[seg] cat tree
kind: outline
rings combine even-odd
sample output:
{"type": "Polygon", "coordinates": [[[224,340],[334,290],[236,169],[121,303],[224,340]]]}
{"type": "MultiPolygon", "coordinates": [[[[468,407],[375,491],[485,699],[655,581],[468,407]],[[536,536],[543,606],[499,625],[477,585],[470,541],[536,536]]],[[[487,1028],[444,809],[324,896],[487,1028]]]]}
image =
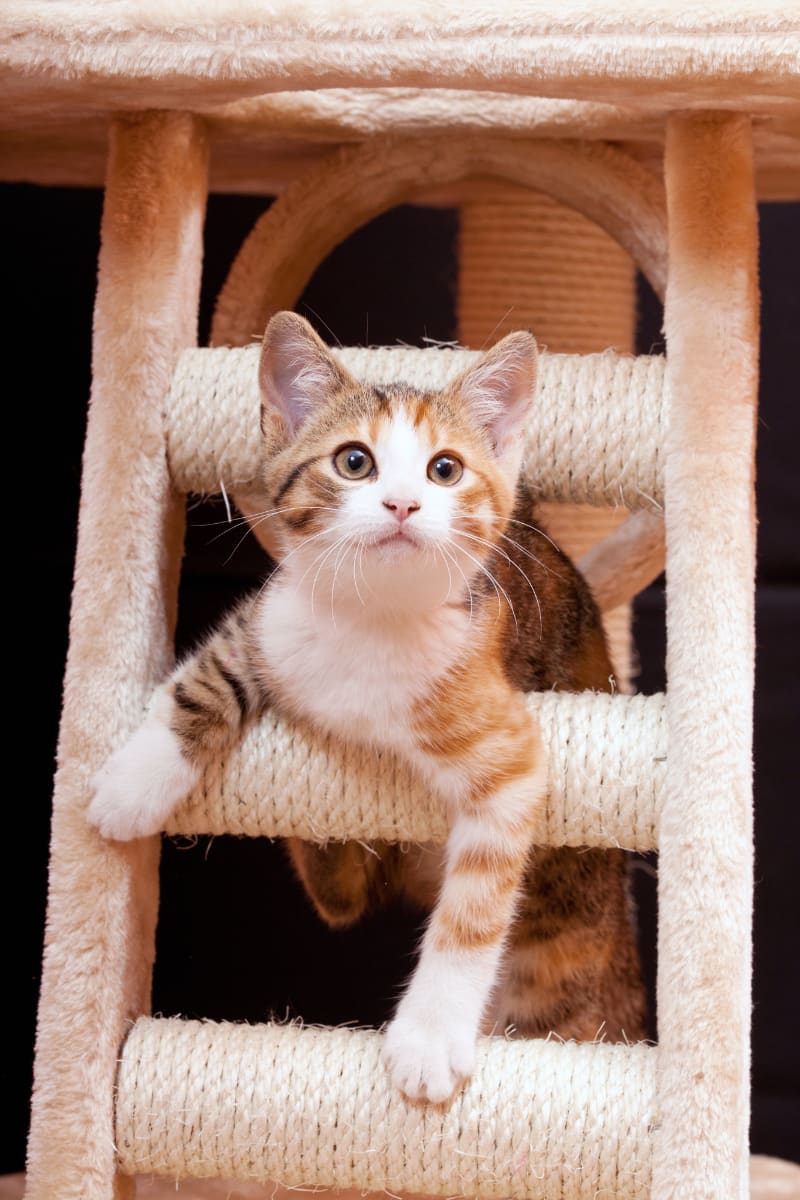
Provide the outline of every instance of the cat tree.
{"type": "MultiPolygon", "coordinates": [[[[488,11],[470,3],[337,5],[319,2],[12,3],[0,15],[5,178],[105,185],[91,396],[68,662],[54,804],[47,940],[40,1007],[27,1194],[34,1200],[103,1200],[131,1195],[135,1172],[493,1197],[640,1197],[730,1200],[747,1196],[751,873],[750,749],[753,639],[753,465],[758,329],[756,199],[798,196],[799,42],[794,22],[759,4],[666,6],[503,3],[488,11]],[[228,491],[248,511],[259,456],[255,339],[273,309],[292,306],[317,263],[344,235],[380,211],[412,197],[463,204],[461,340],[490,335],[492,273],[499,261],[511,324],[551,325],[545,364],[541,407],[529,432],[526,469],[546,500],[633,511],[592,526],[591,509],[573,510],[568,529],[607,610],[625,601],[661,567],[663,502],[668,580],[668,688],[664,697],[532,697],[549,742],[551,791],[541,842],[660,848],[658,1047],[484,1041],[477,1076],[446,1112],[411,1106],[389,1091],[378,1061],[378,1033],[159,1020],[147,1016],[157,903],[158,839],[107,844],[84,821],[92,772],[138,722],[150,691],[169,669],[186,491],[228,491]],[[211,350],[195,348],[203,215],[207,188],[281,194],[243,247],[219,300],[211,350]],[[668,362],[586,350],[629,350],[631,275],[605,235],[616,241],[664,296],[668,362]],[[577,300],[536,288],[549,242],[577,300]],[[606,297],[590,294],[597,261],[610,282],[606,297]]],[[[311,745],[271,714],[227,763],[212,771],[176,820],[174,830],[324,837],[442,838],[442,816],[399,768],[348,761],[347,785],[335,745],[311,745]]],[[[468,350],[343,350],[354,373],[439,382],[464,364],[468,350]]]]}

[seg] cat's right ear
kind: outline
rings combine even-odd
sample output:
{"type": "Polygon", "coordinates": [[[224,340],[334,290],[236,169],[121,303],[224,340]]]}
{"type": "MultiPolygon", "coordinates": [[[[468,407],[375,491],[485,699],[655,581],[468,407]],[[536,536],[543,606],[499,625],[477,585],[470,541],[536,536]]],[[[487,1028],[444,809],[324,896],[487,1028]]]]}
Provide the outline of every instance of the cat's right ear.
{"type": "Polygon", "coordinates": [[[313,411],[328,401],[334,393],[353,382],[348,374],[334,359],[328,348],[305,319],[293,312],[283,311],[272,317],[267,326],[262,345],[259,369],[259,380],[262,402],[262,428],[277,415],[291,437],[313,411]]]}

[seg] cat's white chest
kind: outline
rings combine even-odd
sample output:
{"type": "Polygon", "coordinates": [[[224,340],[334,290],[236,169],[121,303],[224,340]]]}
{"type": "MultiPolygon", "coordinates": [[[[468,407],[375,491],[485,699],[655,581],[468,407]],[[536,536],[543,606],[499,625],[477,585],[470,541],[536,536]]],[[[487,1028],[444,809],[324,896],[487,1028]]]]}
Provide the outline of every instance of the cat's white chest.
{"type": "Polygon", "coordinates": [[[259,606],[256,627],[269,683],[285,706],[305,716],[321,728],[344,738],[405,749],[410,741],[410,720],[414,707],[447,672],[463,647],[467,627],[462,613],[449,609],[404,627],[339,615],[334,619],[330,611],[313,610],[305,595],[277,580],[271,584],[259,606]]]}

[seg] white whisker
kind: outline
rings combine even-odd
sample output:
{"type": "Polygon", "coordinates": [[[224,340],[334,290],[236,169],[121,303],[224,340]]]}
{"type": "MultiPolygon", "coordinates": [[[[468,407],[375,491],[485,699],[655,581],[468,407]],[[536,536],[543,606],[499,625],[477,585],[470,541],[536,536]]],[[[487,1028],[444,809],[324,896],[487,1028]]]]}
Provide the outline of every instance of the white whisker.
{"type": "Polygon", "coordinates": [[[549,574],[562,580],[564,577],[561,573],[556,571],[536,555],[530,551],[520,543],[506,534],[499,535],[518,551],[533,561],[549,574]]]}
{"type": "MultiPolygon", "coordinates": [[[[233,548],[225,561],[227,564],[245,541],[249,533],[255,531],[263,522],[280,513],[295,510],[302,511],[306,510],[307,506],[287,506],[286,508],[269,511],[259,514],[253,514],[249,517],[241,517],[231,523],[219,522],[213,524],[224,524],[225,528],[215,537],[210,540],[209,545],[213,545],[215,541],[222,537],[231,529],[245,525],[245,532],[233,548]]],[[[313,508],[335,511],[332,506],[313,506],[313,508]]]]}
{"type": "Polygon", "coordinates": [[[443,553],[454,565],[461,575],[468,593],[469,602],[470,624],[472,623],[474,612],[474,595],[468,578],[457,559],[443,543],[440,547],[443,553]]]}
{"type": "MultiPolygon", "coordinates": [[[[447,572],[447,595],[452,595],[452,572],[450,569],[450,563],[444,551],[441,554],[441,559],[445,565],[447,572]]],[[[439,553],[439,546],[433,546],[434,556],[439,553]]],[[[470,613],[471,611],[471,603],[470,605],[470,613]]]]}
{"type": "Polygon", "coordinates": [[[469,538],[489,548],[498,554],[523,577],[531,591],[537,606],[540,626],[540,639],[543,634],[543,618],[541,606],[535,586],[524,570],[500,547],[488,540],[462,530],[457,529],[453,531],[457,536],[469,538]]]}
{"type": "MultiPolygon", "coordinates": [[[[335,553],[338,549],[347,539],[348,535],[346,534],[336,541],[314,561],[319,562],[312,585],[310,598],[311,602],[311,608],[312,618],[315,614],[315,592],[319,579],[320,574],[327,559],[331,554],[335,553]]],[[[298,582],[298,587],[307,574],[311,567],[309,567],[298,582]]]]}
{"type": "MultiPolygon", "coordinates": [[[[453,581],[452,574],[447,557],[442,552],[442,556],[448,575],[448,597],[452,594],[453,581]]],[[[439,547],[434,545],[434,556],[439,553],[439,547]]]]}
{"type": "MultiPolygon", "coordinates": [[[[499,536],[513,546],[527,558],[533,559],[536,564],[549,575],[553,575],[558,580],[563,580],[564,576],[560,574],[560,571],[556,571],[543,560],[514,538],[510,538],[509,534],[500,531],[499,536]]],[[[517,521],[515,517],[508,517],[500,516],[499,512],[492,512],[491,520],[495,523],[500,522],[518,524],[538,535],[550,544],[555,552],[561,553],[560,547],[546,534],[544,530],[531,525],[526,521],[517,521]]]]}
{"type": "MultiPolygon", "coordinates": [[[[307,537],[283,558],[277,566],[277,570],[282,570],[290,558],[316,539],[329,536],[336,533],[337,528],[342,526],[344,522],[338,522],[331,528],[327,528],[307,537]]],[[[315,556],[301,576],[297,583],[298,587],[322,556],[329,551],[324,550],[315,556]]],[[[335,540],[330,549],[334,549],[349,535],[345,533],[341,538],[335,540]]]]}
{"type": "Polygon", "coordinates": [[[518,519],[508,517],[509,523],[520,525],[533,531],[546,540],[557,552],[562,553],[560,548],[554,540],[543,530],[536,526],[518,519]]]}
{"type": "Polygon", "coordinates": [[[194,528],[213,528],[221,525],[225,527],[219,535],[212,542],[223,536],[228,530],[244,525],[248,525],[252,522],[257,524],[266,519],[286,512],[297,511],[335,510],[335,506],[327,505],[294,505],[252,513],[246,516],[241,514],[234,518],[216,521],[200,522],[194,523],[194,528]]]}
{"type": "Polygon", "coordinates": [[[362,558],[365,541],[363,535],[359,541],[353,556],[353,583],[355,592],[362,607],[367,607],[360,590],[357,575],[357,564],[363,579],[363,567],[362,558]]]}
{"type": "Polygon", "coordinates": [[[343,547],[335,560],[333,577],[331,583],[330,605],[332,622],[335,630],[337,627],[334,608],[334,596],[336,583],[340,568],[350,546],[350,539],[343,539],[342,542],[343,547]]]}
{"type": "MultiPolygon", "coordinates": [[[[296,554],[303,549],[310,543],[319,538],[327,537],[333,532],[335,533],[337,526],[342,523],[336,523],[334,526],[321,530],[314,534],[309,535],[305,538],[287,554],[281,559],[277,565],[279,570],[283,570],[287,562],[296,554]]],[[[302,577],[305,578],[306,571],[302,577]]]]}
{"type": "MultiPolygon", "coordinates": [[[[526,556],[534,561],[546,571],[557,578],[564,579],[563,575],[556,571],[526,547],[503,531],[498,531],[499,537],[508,542],[526,556]]],[[[560,550],[556,543],[542,530],[525,522],[511,518],[504,519],[496,514],[492,514],[491,519],[493,526],[502,521],[507,521],[527,528],[541,536],[560,554],[560,550]]]]}
{"type": "MultiPolygon", "coordinates": [[[[507,604],[514,621],[517,634],[519,629],[516,615],[513,604],[508,594],[496,578],[482,562],[463,547],[459,547],[460,552],[466,555],[490,581],[494,587],[498,598],[498,614],[501,610],[501,593],[507,604]]],[[[453,533],[458,535],[459,531],[454,530],[453,533]]]]}

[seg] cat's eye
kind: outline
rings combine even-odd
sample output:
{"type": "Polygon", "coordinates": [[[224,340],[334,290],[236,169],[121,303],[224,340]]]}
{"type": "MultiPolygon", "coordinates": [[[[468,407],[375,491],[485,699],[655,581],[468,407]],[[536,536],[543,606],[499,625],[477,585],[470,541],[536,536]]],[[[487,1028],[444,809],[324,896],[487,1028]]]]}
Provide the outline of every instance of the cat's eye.
{"type": "Polygon", "coordinates": [[[435,483],[446,486],[450,486],[458,482],[463,474],[463,465],[460,459],[451,454],[439,454],[430,461],[427,472],[429,478],[435,483]]]}
{"type": "Polygon", "coordinates": [[[338,450],[333,456],[333,464],[338,474],[344,478],[352,480],[364,479],[373,473],[375,469],[375,464],[371,455],[363,446],[356,444],[349,444],[338,450]]]}

